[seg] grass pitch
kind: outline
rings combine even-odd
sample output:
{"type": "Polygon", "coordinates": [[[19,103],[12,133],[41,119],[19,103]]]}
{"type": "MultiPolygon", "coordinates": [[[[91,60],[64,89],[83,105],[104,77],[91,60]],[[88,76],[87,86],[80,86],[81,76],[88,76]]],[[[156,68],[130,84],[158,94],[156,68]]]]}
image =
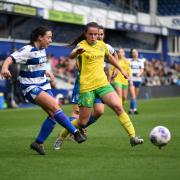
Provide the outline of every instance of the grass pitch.
{"type": "MultiPolygon", "coordinates": [[[[54,180],[58,179],[65,180],[127,180],[135,179],[140,180],[142,179],[147,180],[176,180],[180,179],[180,98],[167,98],[165,99],[157,99],[138,101],[140,115],[130,116],[136,129],[137,134],[144,138],[145,142],[143,145],[132,148],[129,143],[128,137],[119,123],[115,115],[110,109],[106,107],[105,114],[99,119],[97,123],[88,128],[88,140],[84,143],[80,145],[74,142],[66,141],[62,149],[58,151],[52,150],[52,145],[57,136],[58,131],[61,129],[58,124],[53,132],[46,142],[45,145],[47,156],[40,156],[29,149],[29,145],[35,138],[46,115],[41,109],[23,109],[1,110],[0,113],[0,180],[54,180]],[[158,125],[167,126],[171,133],[172,137],[171,141],[164,149],[160,150],[149,142],[149,133],[153,127],[158,125]]],[[[68,115],[71,110],[71,106],[64,106],[63,108],[68,115]]],[[[126,109],[129,107],[127,103],[126,109]]]]}

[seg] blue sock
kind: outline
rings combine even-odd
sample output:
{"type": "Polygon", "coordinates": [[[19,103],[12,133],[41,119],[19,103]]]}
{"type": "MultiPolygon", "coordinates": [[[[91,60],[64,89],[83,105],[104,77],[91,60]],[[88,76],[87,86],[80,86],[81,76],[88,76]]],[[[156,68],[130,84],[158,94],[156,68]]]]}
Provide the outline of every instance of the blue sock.
{"type": "Polygon", "coordinates": [[[65,128],[71,133],[74,134],[77,130],[74,126],[70,121],[68,117],[62,110],[59,110],[55,112],[54,117],[57,122],[65,128]]]}
{"type": "Polygon", "coordinates": [[[136,110],[137,106],[136,99],[131,99],[130,105],[130,109],[135,110],[136,110]]]}
{"type": "Polygon", "coordinates": [[[37,142],[41,144],[45,143],[44,142],[50,134],[51,133],[55,126],[56,122],[51,119],[49,117],[47,118],[46,119],[43,123],[41,127],[41,129],[39,133],[37,138],[36,139],[37,142]]]}
{"type": "Polygon", "coordinates": [[[96,122],[96,121],[95,117],[91,115],[88,122],[85,126],[82,127],[85,128],[92,124],[96,122]]]}

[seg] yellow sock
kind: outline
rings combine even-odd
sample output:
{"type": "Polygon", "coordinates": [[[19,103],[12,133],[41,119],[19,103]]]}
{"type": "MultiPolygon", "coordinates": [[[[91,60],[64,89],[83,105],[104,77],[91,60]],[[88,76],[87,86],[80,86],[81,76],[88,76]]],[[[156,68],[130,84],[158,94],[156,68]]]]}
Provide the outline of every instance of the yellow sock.
{"type": "Polygon", "coordinates": [[[126,101],[126,99],[124,98],[122,98],[122,105],[125,105],[126,101]]]}
{"type": "MultiPolygon", "coordinates": [[[[66,129],[64,127],[60,133],[60,137],[64,139],[69,135],[69,131],[66,129]]],[[[70,122],[77,128],[79,128],[78,124],[78,120],[76,119],[75,119],[70,122]]]]}
{"type": "Polygon", "coordinates": [[[119,115],[119,120],[121,124],[124,128],[128,134],[130,138],[131,137],[134,137],[135,135],[135,130],[131,121],[129,117],[126,112],[124,112],[119,115]]]}
{"type": "Polygon", "coordinates": [[[122,106],[122,98],[119,98],[120,103],[122,106]]]}

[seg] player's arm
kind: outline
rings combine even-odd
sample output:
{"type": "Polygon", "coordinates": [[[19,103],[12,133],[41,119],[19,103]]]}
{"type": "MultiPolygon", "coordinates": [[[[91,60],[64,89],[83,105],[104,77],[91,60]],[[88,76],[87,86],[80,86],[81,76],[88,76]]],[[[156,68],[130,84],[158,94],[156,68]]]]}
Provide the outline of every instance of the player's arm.
{"type": "Polygon", "coordinates": [[[138,72],[137,77],[140,77],[144,72],[144,68],[141,68],[139,74],[138,72]]]}
{"type": "Polygon", "coordinates": [[[111,64],[117,68],[125,78],[128,78],[128,74],[121,68],[115,57],[114,57],[110,54],[108,54],[107,58],[110,64],[111,64]]]}
{"type": "Polygon", "coordinates": [[[46,73],[46,76],[50,78],[50,83],[53,88],[57,87],[56,86],[56,83],[54,74],[51,72],[46,70],[45,75],[46,73]]]}
{"type": "Polygon", "coordinates": [[[6,78],[8,78],[6,79],[11,78],[12,75],[11,74],[9,70],[10,65],[14,64],[13,63],[13,61],[12,57],[9,56],[4,62],[1,70],[1,73],[0,73],[2,77],[6,78]]]}
{"type": "Polygon", "coordinates": [[[130,68],[128,73],[129,77],[128,79],[129,81],[129,85],[132,86],[133,84],[133,78],[131,68],[129,67],[130,68]]]}
{"type": "MultiPolygon", "coordinates": [[[[114,78],[118,75],[118,71],[115,67],[112,74],[112,78],[114,78]]],[[[115,57],[115,58],[118,63],[118,56],[116,51],[114,49],[114,51],[113,55],[112,53],[113,57],[115,57]]]]}
{"type": "Polygon", "coordinates": [[[79,55],[85,52],[85,49],[80,47],[74,49],[73,50],[69,56],[69,57],[73,59],[74,58],[75,58],[79,55]]]}
{"type": "Polygon", "coordinates": [[[144,62],[141,62],[141,67],[140,65],[141,68],[138,74],[137,73],[137,77],[140,77],[144,72],[144,62]]]}

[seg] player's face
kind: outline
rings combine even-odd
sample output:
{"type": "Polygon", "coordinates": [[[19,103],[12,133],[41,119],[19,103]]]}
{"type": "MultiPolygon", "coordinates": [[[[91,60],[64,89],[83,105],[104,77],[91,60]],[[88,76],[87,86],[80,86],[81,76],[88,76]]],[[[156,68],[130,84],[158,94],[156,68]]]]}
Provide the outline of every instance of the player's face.
{"type": "Polygon", "coordinates": [[[118,57],[121,58],[125,56],[125,54],[124,49],[119,49],[118,53],[118,57]]]}
{"type": "Polygon", "coordinates": [[[45,35],[40,37],[39,40],[40,40],[40,44],[41,48],[47,48],[52,41],[52,32],[51,31],[47,31],[45,35]]]}
{"type": "Polygon", "coordinates": [[[98,28],[94,27],[89,27],[86,33],[85,34],[86,39],[89,44],[92,44],[96,42],[98,37],[98,28]]]}
{"type": "Polygon", "coordinates": [[[136,59],[138,58],[138,52],[135,48],[132,52],[132,57],[136,59]]]}
{"type": "Polygon", "coordinates": [[[99,40],[103,41],[104,39],[104,30],[103,29],[99,29],[98,32],[98,40],[99,40]]]}

